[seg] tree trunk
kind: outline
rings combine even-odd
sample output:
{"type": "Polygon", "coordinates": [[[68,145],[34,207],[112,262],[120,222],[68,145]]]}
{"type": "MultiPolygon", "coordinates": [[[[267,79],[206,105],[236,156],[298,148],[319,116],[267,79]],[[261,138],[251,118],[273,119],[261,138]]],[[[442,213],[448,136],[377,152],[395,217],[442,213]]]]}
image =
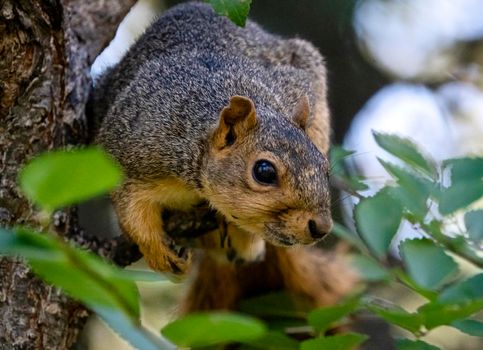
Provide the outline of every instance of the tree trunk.
{"type": "MultiPolygon", "coordinates": [[[[21,224],[38,227],[38,212],[21,194],[16,184],[17,171],[25,162],[40,152],[83,142],[87,135],[85,115],[84,111],[88,96],[90,83],[89,68],[93,60],[112,37],[118,24],[135,0],[102,1],[62,0],[2,0],[0,6],[0,225],[8,227],[21,224]]],[[[15,259],[0,258],[0,349],[68,349],[74,341],[88,314],[84,307],[60,293],[58,289],[47,285],[35,277],[23,263],[15,259]]],[[[77,224],[75,209],[56,213],[54,228],[61,234],[77,235],[81,232],[77,224]]]]}

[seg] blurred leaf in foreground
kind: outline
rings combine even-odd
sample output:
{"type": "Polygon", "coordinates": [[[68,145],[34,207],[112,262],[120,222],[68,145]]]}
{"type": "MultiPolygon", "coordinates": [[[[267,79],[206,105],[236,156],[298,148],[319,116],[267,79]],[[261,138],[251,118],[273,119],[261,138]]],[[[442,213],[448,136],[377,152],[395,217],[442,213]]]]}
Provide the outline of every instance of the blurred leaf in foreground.
{"type": "Polygon", "coordinates": [[[345,334],[324,337],[307,340],[301,343],[300,350],[350,350],[361,344],[368,338],[366,335],[355,333],[349,333],[345,334]]]}
{"type": "Polygon", "coordinates": [[[383,307],[378,305],[372,304],[367,305],[369,310],[385,320],[390,323],[396,325],[409,331],[417,335],[420,331],[423,323],[422,317],[416,313],[410,313],[403,309],[395,306],[391,307],[383,307]]]}
{"type": "Polygon", "coordinates": [[[197,313],[189,314],[169,324],[162,329],[162,334],[168,339],[179,346],[190,347],[200,347],[233,342],[250,341],[260,338],[266,334],[267,330],[266,326],[260,321],[251,317],[234,313],[216,312],[206,313],[197,313]]]}
{"type": "Polygon", "coordinates": [[[46,281],[55,285],[93,310],[117,332],[134,346],[145,350],[174,349],[169,344],[150,334],[140,326],[139,317],[139,297],[137,289],[130,276],[124,275],[122,270],[104,261],[96,255],[72,247],[66,243],[49,235],[45,235],[20,228],[13,232],[0,229],[0,255],[19,255],[26,259],[34,272],[46,281]]]}
{"type": "Polygon", "coordinates": [[[335,306],[330,306],[317,309],[310,312],[308,316],[308,323],[317,331],[323,334],[327,330],[335,323],[347,315],[355,310],[359,305],[358,300],[350,300],[345,303],[340,304],[335,306]]]}
{"type": "Polygon", "coordinates": [[[352,256],[350,262],[352,267],[357,270],[358,273],[362,279],[367,281],[374,282],[388,280],[391,276],[390,272],[380,265],[375,259],[359,254],[352,256]]]}
{"type": "MultiPolygon", "coordinates": [[[[250,341],[243,341],[247,344],[253,349],[274,350],[299,350],[299,342],[294,339],[287,336],[281,332],[268,331],[265,335],[258,339],[250,341]]],[[[240,350],[248,348],[248,346],[241,346],[240,350]]]]}
{"type": "Polygon", "coordinates": [[[54,151],[43,154],[35,158],[22,169],[19,176],[19,182],[20,186],[30,200],[39,205],[44,209],[49,211],[83,201],[111,190],[121,182],[122,173],[118,165],[103,151],[96,146],[72,151],[54,151]]]}

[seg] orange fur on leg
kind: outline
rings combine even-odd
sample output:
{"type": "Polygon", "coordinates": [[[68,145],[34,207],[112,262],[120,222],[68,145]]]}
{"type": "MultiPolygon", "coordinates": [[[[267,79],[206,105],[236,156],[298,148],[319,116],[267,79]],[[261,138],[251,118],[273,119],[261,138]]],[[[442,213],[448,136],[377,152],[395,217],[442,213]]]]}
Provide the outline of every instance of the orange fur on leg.
{"type": "Polygon", "coordinates": [[[174,243],[164,231],[161,215],[163,208],[172,208],[184,210],[188,209],[199,201],[198,195],[180,181],[172,178],[166,178],[151,182],[131,180],[126,181],[113,195],[113,201],[122,229],[139,247],[146,261],[151,268],[158,271],[179,274],[185,274],[191,265],[191,253],[184,249],[178,252],[174,251],[174,243]]]}

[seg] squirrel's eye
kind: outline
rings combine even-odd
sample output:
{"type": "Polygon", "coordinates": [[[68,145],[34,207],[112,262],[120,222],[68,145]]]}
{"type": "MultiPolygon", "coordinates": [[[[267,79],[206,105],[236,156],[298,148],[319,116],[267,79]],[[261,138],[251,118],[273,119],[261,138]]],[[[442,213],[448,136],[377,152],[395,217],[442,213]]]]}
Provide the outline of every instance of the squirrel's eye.
{"type": "Polygon", "coordinates": [[[275,185],[277,182],[277,173],[274,165],[270,162],[266,160],[260,160],[255,163],[253,170],[253,178],[259,183],[263,185],[275,185]]]}

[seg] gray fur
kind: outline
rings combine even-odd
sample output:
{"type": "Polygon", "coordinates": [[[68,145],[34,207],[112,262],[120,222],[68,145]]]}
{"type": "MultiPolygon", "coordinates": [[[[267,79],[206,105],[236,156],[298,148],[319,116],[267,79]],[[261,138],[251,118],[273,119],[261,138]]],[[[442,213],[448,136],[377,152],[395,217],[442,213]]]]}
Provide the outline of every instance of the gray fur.
{"type": "MultiPolygon", "coordinates": [[[[238,27],[224,17],[216,15],[208,4],[188,3],[170,9],[155,22],[129,51],[119,64],[102,76],[94,91],[92,103],[95,121],[98,128],[96,140],[121,163],[129,179],[145,181],[174,177],[202,193],[211,193],[221,186],[240,189],[250,194],[244,175],[249,155],[262,151],[270,152],[283,162],[287,171],[287,179],[291,200],[284,203],[266,196],[266,208],[273,207],[274,222],[266,222],[266,227],[281,237],[290,234],[285,232],[281,217],[291,210],[305,210],[322,215],[329,215],[328,163],[324,154],[328,145],[328,114],[326,102],[325,71],[322,57],[310,43],[299,39],[284,39],[266,32],[249,20],[245,28],[238,27]],[[237,151],[227,158],[215,159],[210,154],[210,138],[219,121],[221,111],[234,95],[245,96],[254,102],[258,124],[237,146],[237,151]],[[304,95],[308,97],[313,123],[310,130],[302,130],[293,119],[294,110],[304,95]]],[[[219,210],[233,220],[237,204],[235,198],[221,204],[219,210]]]]}
{"type": "MultiPolygon", "coordinates": [[[[227,19],[214,14],[210,6],[198,3],[191,3],[175,7],[165,13],[148,29],[118,65],[102,77],[93,95],[95,118],[103,123],[97,139],[124,167],[129,177],[139,178],[175,175],[195,179],[199,174],[193,171],[193,164],[200,164],[199,158],[205,153],[207,135],[216,124],[221,110],[233,95],[245,95],[255,102],[258,114],[262,119],[267,114],[286,117],[290,116],[300,96],[305,92],[313,102],[311,79],[307,71],[296,68],[289,63],[297,57],[289,41],[281,39],[260,29],[255,23],[248,21],[246,28],[237,27],[227,19]]],[[[321,67],[322,59],[314,55],[318,60],[321,67]]],[[[308,43],[309,49],[314,51],[308,43]]]]}

